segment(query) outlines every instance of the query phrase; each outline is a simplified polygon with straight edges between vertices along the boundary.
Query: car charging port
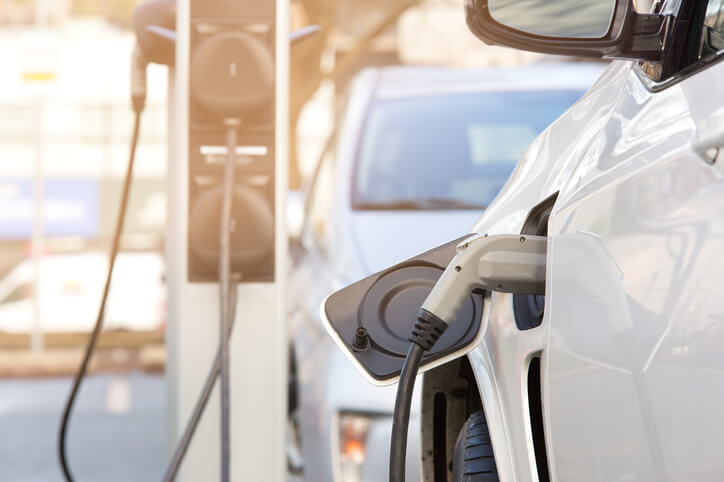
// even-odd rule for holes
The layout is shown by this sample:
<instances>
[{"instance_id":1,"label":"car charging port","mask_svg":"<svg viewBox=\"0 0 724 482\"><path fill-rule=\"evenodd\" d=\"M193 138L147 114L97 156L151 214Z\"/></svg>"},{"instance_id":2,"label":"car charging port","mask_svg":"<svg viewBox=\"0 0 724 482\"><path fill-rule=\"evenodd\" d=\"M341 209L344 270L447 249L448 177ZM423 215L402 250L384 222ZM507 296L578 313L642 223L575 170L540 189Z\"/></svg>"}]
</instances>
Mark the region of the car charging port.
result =
<instances>
[{"instance_id":1,"label":"car charging port","mask_svg":"<svg viewBox=\"0 0 724 482\"><path fill-rule=\"evenodd\" d=\"M522 294L541 295L545 294L547 238L535 236L495 235L479 234L465 240L456 247L456 254L422 304L410 338L409 350L400 375L393 419L390 455L390 482L404 482L407 433L414 382L424 353L431 350L448 326L453 325L466 299L476 289ZM486 325L480 328L485 333Z\"/></svg>"},{"instance_id":2,"label":"car charging port","mask_svg":"<svg viewBox=\"0 0 724 482\"><path fill-rule=\"evenodd\" d=\"M528 330L540 326L542 323L545 309L545 296L532 294L513 294L513 303L516 325L519 330ZM537 205L530 211L521 231L521 235L535 235L544 237L548 235L548 223L550 215L558 196L558 191Z\"/></svg>"}]
</instances>

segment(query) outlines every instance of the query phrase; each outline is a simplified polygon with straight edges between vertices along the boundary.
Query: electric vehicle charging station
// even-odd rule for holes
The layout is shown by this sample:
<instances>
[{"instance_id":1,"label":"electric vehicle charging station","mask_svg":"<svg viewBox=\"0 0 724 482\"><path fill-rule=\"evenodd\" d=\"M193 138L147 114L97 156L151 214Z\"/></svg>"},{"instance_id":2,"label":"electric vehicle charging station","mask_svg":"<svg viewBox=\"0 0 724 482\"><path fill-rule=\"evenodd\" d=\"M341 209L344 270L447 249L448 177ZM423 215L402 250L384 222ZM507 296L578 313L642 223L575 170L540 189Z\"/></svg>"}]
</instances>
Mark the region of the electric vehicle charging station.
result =
<instances>
[{"instance_id":1,"label":"electric vehicle charging station","mask_svg":"<svg viewBox=\"0 0 724 482\"><path fill-rule=\"evenodd\" d=\"M282 1L257 3L251 1L149 0L135 7L133 21L137 42L131 56L131 105L135 115L127 169L110 251L109 265L96 320L63 410L58 433L58 458L65 480L73 482L66 441L73 407L103 326L104 313L127 208L146 94L146 69L150 62L170 66L169 89L166 259L168 296L167 359L169 461L162 480L233 480L281 480L286 475L287 355L284 292L287 246L285 209L287 184L289 101L289 46L318 31L314 25L289 34L289 6ZM233 325L240 324L241 334L232 339ZM246 321L235 324L238 312Z\"/></svg>"},{"instance_id":2,"label":"electric vehicle charging station","mask_svg":"<svg viewBox=\"0 0 724 482\"><path fill-rule=\"evenodd\" d=\"M231 273L236 279L236 322L229 346L230 368L230 469L232 480L282 480L285 475L286 373L286 353L283 280L286 265L285 196L287 185L288 119L289 5L283 1L178 0L176 7L176 57L169 81L169 134L168 201L166 243L168 296L167 359L169 453L183 434L219 345L218 314L221 310L216 257L220 197L219 191L230 134L237 138L231 234ZM221 473L218 461L221 450L219 392L214 390L183 461L177 480L219 480ZM249 73L250 89L267 89L262 83L272 75L266 99L237 99L248 108L237 115L225 96L235 95L228 83L248 73L244 63L266 49L271 55L267 71ZM215 65L209 65L202 55L204 49L210 49ZM234 41L252 46L247 50L233 49Z\"/></svg>"}]
</instances>

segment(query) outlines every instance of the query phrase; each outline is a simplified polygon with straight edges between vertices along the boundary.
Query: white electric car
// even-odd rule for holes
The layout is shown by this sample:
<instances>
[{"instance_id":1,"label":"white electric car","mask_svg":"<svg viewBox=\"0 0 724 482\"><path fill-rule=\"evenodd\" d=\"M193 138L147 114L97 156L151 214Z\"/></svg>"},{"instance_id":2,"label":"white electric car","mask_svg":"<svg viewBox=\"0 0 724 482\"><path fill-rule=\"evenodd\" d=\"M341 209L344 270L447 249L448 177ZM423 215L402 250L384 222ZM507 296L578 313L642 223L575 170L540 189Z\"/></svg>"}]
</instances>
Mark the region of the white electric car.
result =
<instances>
[{"instance_id":1,"label":"white electric car","mask_svg":"<svg viewBox=\"0 0 724 482\"><path fill-rule=\"evenodd\" d=\"M325 333L319 315L319 305L330 292L404 258L466 233L505 183L526 147L547 125L574 103L602 72L604 64L558 63L511 69L466 70L402 67L364 70L353 82L343 115L322 158L307 196L299 259L290 278L291 399L292 439L290 465L310 482L337 481L385 481L395 388L378 389L369 385L348 362ZM420 480L419 436L411 438L408 480ZM415 404L412 430L418 430Z\"/></svg>"},{"instance_id":2,"label":"white electric car","mask_svg":"<svg viewBox=\"0 0 724 482\"><path fill-rule=\"evenodd\" d=\"M494 234L530 233L548 236L545 298L492 293L485 341L465 356L424 374L422 426L445 426L444 436L423 432L423 454L424 481L448 474L453 481L712 481L724 479L724 458L721 454L724 412L724 158L724 0L667 0L654 2L651 10L635 12L632 0L548 0L544 1L470 0L466 4L468 25L484 41L542 52L617 58L582 99L547 129L528 149L508 183L475 226L475 232ZM439 410L423 401L442 399L457 403L455 411Z\"/></svg>"}]
</instances>

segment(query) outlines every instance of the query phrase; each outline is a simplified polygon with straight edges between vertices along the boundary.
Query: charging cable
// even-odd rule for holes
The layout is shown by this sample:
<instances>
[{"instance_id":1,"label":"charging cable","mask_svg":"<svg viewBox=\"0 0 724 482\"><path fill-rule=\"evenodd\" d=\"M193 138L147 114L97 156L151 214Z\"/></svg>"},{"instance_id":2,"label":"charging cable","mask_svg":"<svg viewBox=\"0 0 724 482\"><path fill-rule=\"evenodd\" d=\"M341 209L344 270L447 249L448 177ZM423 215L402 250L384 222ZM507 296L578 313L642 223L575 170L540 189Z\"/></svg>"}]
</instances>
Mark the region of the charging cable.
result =
<instances>
[{"instance_id":1,"label":"charging cable","mask_svg":"<svg viewBox=\"0 0 724 482\"><path fill-rule=\"evenodd\" d=\"M424 353L431 350L450 324L454 322L467 297L474 291L483 290L511 293L544 295L545 291L545 277L547 238L538 236L498 235L493 236L476 235L457 245L457 252L421 306L410 340L411 344L401 372L394 411L390 452L390 482L404 482L407 439L411 401L415 381ZM487 328L486 319L479 329L484 332Z\"/></svg>"},{"instance_id":2,"label":"charging cable","mask_svg":"<svg viewBox=\"0 0 724 482\"><path fill-rule=\"evenodd\" d=\"M221 393L222 481L229 481L230 454L229 365L229 339L236 313L236 282L231 274L230 259L231 212L234 177L236 132L237 123L228 122L227 134L228 154L224 173L222 207L220 219L220 247L219 268L220 290L220 343L214 361L188 423L165 472L163 481L174 481L211 394L217 378L221 380ZM58 457L64 477L67 482L74 482L67 456L67 437L71 414L82 382L86 376L90 360L95 350L103 325L105 311L114 267L120 245L120 240L127 211L133 170L139 138L141 117L144 110L147 92L146 68L148 63L140 48L136 46L133 50L131 72L131 101L134 113L134 121L129 158L123 185L118 215L113 233L106 278L95 323L84 352L81 364L73 379L72 387L66 402L61 419L58 442Z\"/></svg>"},{"instance_id":3,"label":"charging cable","mask_svg":"<svg viewBox=\"0 0 724 482\"><path fill-rule=\"evenodd\" d=\"M232 211L235 167L236 163L236 130L240 122L226 119L225 123L227 127L226 137L227 145L227 155L222 182L222 192L219 235L219 258L218 267L220 298L220 340L213 366L208 374L201 392L182 436L179 441L163 478L163 482L171 482L175 479L205 408L217 379L220 380L221 417L220 424L221 450L221 480L225 482L230 479L230 389L229 366L229 342L236 314L236 281L231 271L231 247L230 236L235 227L232 223Z\"/></svg>"},{"instance_id":4,"label":"charging cable","mask_svg":"<svg viewBox=\"0 0 724 482\"><path fill-rule=\"evenodd\" d=\"M228 326L230 322L228 318L231 286L230 244L232 216L232 207L236 158L236 131L239 121L228 119L225 122L227 126L226 138L227 142L227 158L224 171L220 226L220 242L219 275L221 315L220 324L220 369L219 374L220 382L221 418L220 422L221 448L221 481L226 482L230 481L230 395L229 358L229 330Z\"/></svg>"},{"instance_id":5,"label":"charging cable","mask_svg":"<svg viewBox=\"0 0 724 482\"><path fill-rule=\"evenodd\" d=\"M220 237L219 277L220 285L220 342L214 362L208 374L188 422L165 472L163 480L169 482L175 479L218 377L221 381L221 470L223 482L230 479L230 421L229 340L235 317L236 299L236 282L230 268L230 235L233 229L230 218L233 194L237 121L226 119L228 156L224 174ZM65 481L70 482L74 480L68 463L66 445L70 417L82 382L86 375L90 359L94 353L103 324L104 313L126 213L140 128L141 115L145 108L147 89L146 69L150 58L143 54L141 46L137 44L133 49L131 71L131 100L135 117L128 166L124 181L118 216L113 234L105 283L96 320L84 352L81 364L73 380L72 387L64 408L59 429L58 455ZM147 31L167 41L175 42L175 33L170 29L155 25L149 25L139 16L142 33L136 32L141 42ZM152 48L148 50L151 61L162 63L170 63L172 49L164 47L160 50ZM317 32L318 26L311 26L292 33L290 43L295 44ZM144 12L157 13L154 9L159 6L165 16L170 10L166 7L173 4L162 0L155 6L148 3L149 8Z\"/></svg>"},{"instance_id":6,"label":"charging cable","mask_svg":"<svg viewBox=\"0 0 724 482\"><path fill-rule=\"evenodd\" d=\"M229 343L236 314L236 283L241 277L232 273L231 262L231 234L236 228L233 223L232 211L234 195L234 180L236 160L237 129L241 122L234 119L226 119L224 123L226 127L227 154L222 177L219 219L219 249L218 266L220 311L219 320L219 343L213 365L207 376L194 408L162 479L165 482L172 482L176 477L217 380L219 380L221 412L220 416L221 480L227 482L230 478L230 408Z\"/></svg>"},{"instance_id":7,"label":"charging cable","mask_svg":"<svg viewBox=\"0 0 724 482\"><path fill-rule=\"evenodd\" d=\"M162 479L165 482L170 482L174 481L197 427L199 423L219 375L221 367L221 347L219 347L215 356L214 362L206 378L200 394L194 407L189 420L179 441ZM229 309L226 319L230 320L228 325L229 333L228 337L233 329L234 321L236 317L236 282L232 279L230 284Z\"/></svg>"},{"instance_id":8,"label":"charging cable","mask_svg":"<svg viewBox=\"0 0 724 482\"><path fill-rule=\"evenodd\" d=\"M66 445L68 428L71 414L81 384L86 374L91 357L95 349L103 324L104 314L110 287L112 275L120 243L120 239L127 211L134 164L139 135L141 116L145 107L146 91L146 68L147 62L137 45L133 50L131 76L131 97L134 114L134 121L127 170L124 179L119 209L113 233L107 272L100 303L95 323L84 352L80 367L74 377L71 389L64 408L59 429L58 450L59 461L66 481L70 482L74 480L68 463Z\"/></svg>"}]
</instances>

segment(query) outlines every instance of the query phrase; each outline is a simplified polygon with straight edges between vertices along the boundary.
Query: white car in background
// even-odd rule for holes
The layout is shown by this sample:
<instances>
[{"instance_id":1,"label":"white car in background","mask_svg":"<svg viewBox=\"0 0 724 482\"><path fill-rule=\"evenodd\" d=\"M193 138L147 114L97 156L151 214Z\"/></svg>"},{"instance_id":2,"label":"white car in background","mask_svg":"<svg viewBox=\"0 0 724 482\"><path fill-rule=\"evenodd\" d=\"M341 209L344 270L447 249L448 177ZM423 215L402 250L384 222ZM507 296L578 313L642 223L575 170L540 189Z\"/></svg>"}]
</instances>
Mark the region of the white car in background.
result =
<instances>
[{"instance_id":1,"label":"white car in background","mask_svg":"<svg viewBox=\"0 0 724 482\"><path fill-rule=\"evenodd\" d=\"M289 306L291 349L290 410L292 433L289 459L291 468L310 482L341 481L349 482L386 480L390 430L395 392L394 386L381 389L370 386L345 358L324 331L318 309L328 293L401 260L466 233L503 186L530 142L588 89L604 68L603 64L559 63L506 69L465 70L401 67L365 70L353 81L342 117L320 161L306 198L303 227L299 245L294 247L298 258L289 282ZM409 444L408 480L420 480L420 443L415 435ZM419 401L414 403L411 433L419 433Z\"/></svg>"},{"instance_id":2,"label":"white car in background","mask_svg":"<svg viewBox=\"0 0 724 482\"><path fill-rule=\"evenodd\" d=\"M91 330L95 322L108 267L108 257L106 253L88 252L67 254L48 254L40 258L37 290L40 328L44 333L79 332L85 333ZM104 322L104 330L117 330L154 331L163 329L165 321L165 290L163 257L158 253L132 252L121 252L116 259ZM13 268L0 282L0 332L15 333L30 333L34 331L34 303L33 296L35 269L33 260L26 259Z\"/></svg>"}]
</instances>

